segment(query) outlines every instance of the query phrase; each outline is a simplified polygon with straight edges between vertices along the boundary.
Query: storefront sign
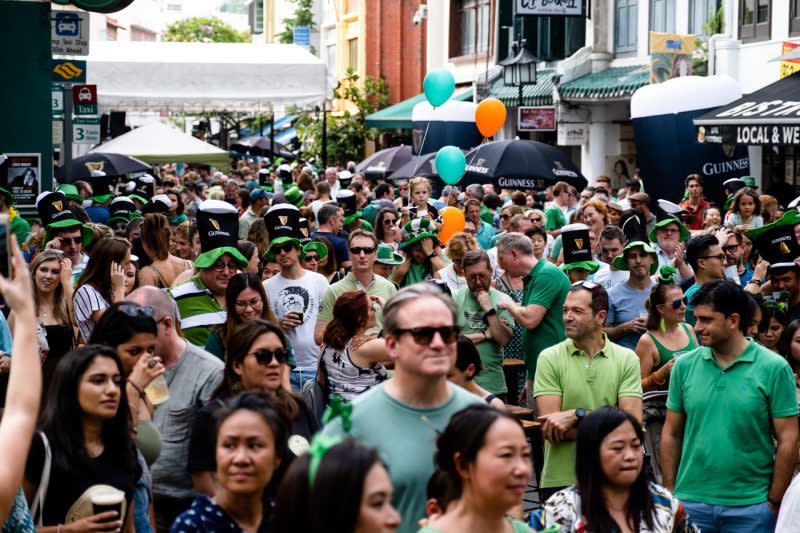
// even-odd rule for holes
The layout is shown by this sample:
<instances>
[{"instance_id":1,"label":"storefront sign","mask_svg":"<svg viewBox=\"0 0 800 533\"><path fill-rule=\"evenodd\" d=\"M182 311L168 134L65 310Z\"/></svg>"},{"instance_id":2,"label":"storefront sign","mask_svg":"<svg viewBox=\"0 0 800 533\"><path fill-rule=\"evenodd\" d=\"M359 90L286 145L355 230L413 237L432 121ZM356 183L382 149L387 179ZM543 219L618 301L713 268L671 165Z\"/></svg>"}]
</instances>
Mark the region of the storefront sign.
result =
<instances>
[{"instance_id":1,"label":"storefront sign","mask_svg":"<svg viewBox=\"0 0 800 533\"><path fill-rule=\"evenodd\" d=\"M518 131L555 131L556 127L556 112L554 107L520 107L518 114Z\"/></svg>"},{"instance_id":2,"label":"storefront sign","mask_svg":"<svg viewBox=\"0 0 800 533\"><path fill-rule=\"evenodd\" d=\"M743 125L739 126L697 126L697 142L702 143L758 145L800 145L800 125Z\"/></svg>"},{"instance_id":3,"label":"storefront sign","mask_svg":"<svg viewBox=\"0 0 800 533\"><path fill-rule=\"evenodd\" d=\"M533 15L537 16L546 15L579 16L583 15L583 0L516 0L515 5L515 15Z\"/></svg>"},{"instance_id":4,"label":"storefront sign","mask_svg":"<svg viewBox=\"0 0 800 533\"><path fill-rule=\"evenodd\" d=\"M581 123L559 123L557 127L557 144L563 146L576 146L586 144L588 140L588 125Z\"/></svg>"}]
</instances>

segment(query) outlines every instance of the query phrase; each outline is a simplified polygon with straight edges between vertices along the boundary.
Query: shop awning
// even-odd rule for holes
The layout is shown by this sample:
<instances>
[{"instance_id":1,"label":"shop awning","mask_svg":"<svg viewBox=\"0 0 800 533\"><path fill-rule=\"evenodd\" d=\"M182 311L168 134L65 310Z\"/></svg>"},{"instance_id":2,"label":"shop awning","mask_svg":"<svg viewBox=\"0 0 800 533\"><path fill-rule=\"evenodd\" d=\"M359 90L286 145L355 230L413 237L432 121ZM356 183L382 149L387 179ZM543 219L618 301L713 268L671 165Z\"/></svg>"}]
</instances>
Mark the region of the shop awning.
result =
<instances>
[{"instance_id":1,"label":"shop awning","mask_svg":"<svg viewBox=\"0 0 800 533\"><path fill-rule=\"evenodd\" d=\"M650 70L649 65L636 65L621 67L611 67L599 72L585 75L564 84L559 88L561 98L566 101L577 102L617 101L628 100L637 89L649 84L650 76Z\"/></svg>"},{"instance_id":2,"label":"shop awning","mask_svg":"<svg viewBox=\"0 0 800 533\"><path fill-rule=\"evenodd\" d=\"M733 102L702 115L693 121L696 127L698 142L755 145L800 145L800 72L782 79Z\"/></svg>"},{"instance_id":3,"label":"shop awning","mask_svg":"<svg viewBox=\"0 0 800 533\"><path fill-rule=\"evenodd\" d=\"M553 106L553 77L555 70L545 70L537 71L537 83L534 85L528 85L523 87L522 106ZM519 91L518 87L505 85L502 75L493 81L490 90L490 96L494 97L500 100L508 107L515 107L519 106Z\"/></svg>"},{"instance_id":4,"label":"shop awning","mask_svg":"<svg viewBox=\"0 0 800 533\"><path fill-rule=\"evenodd\" d=\"M378 111L367 116L365 120L366 127L370 128L389 129L412 128L412 113L414 106L418 103L425 101L425 94L420 94L413 97ZM454 100L461 101L471 101L473 98L473 91L470 87L469 89L453 97Z\"/></svg>"}]
</instances>

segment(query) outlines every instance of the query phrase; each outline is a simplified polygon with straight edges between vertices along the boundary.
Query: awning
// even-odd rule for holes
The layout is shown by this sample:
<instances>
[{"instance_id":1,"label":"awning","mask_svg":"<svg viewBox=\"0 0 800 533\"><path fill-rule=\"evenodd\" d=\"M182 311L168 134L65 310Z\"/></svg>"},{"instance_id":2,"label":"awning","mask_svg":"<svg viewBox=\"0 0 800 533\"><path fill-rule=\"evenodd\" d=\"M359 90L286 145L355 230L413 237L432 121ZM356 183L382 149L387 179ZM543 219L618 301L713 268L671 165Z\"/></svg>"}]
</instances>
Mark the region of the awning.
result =
<instances>
[{"instance_id":1,"label":"awning","mask_svg":"<svg viewBox=\"0 0 800 533\"><path fill-rule=\"evenodd\" d=\"M326 94L326 67L323 61L297 45L287 44L137 42L93 41L87 61L87 82L97 85L99 105L105 110L143 110L199 112L212 110L231 111L268 112L270 108L289 106L311 107L322 102Z\"/></svg>"},{"instance_id":2,"label":"awning","mask_svg":"<svg viewBox=\"0 0 800 533\"><path fill-rule=\"evenodd\" d=\"M285 145L291 144L298 137L298 133L296 129L291 127L275 135L275 141Z\"/></svg>"},{"instance_id":3,"label":"awning","mask_svg":"<svg viewBox=\"0 0 800 533\"><path fill-rule=\"evenodd\" d=\"M423 93L378 111L367 116L365 120L366 128L395 129L412 128L412 121L411 117L414 106L418 103L422 102L426 99ZM473 100L473 88L469 89L453 97L454 100L461 101L469 101Z\"/></svg>"},{"instance_id":4,"label":"awning","mask_svg":"<svg viewBox=\"0 0 800 533\"><path fill-rule=\"evenodd\" d=\"M735 101L698 117L693 121L697 131L697 141L703 143L743 144L748 145L800 145L800 71L782 79Z\"/></svg>"},{"instance_id":5,"label":"awning","mask_svg":"<svg viewBox=\"0 0 800 533\"><path fill-rule=\"evenodd\" d=\"M559 88L561 98L566 101L575 102L622 101L629 100L636 90L650 83L650 65L635 65L622 67L611 67L599 72L585 75L564 84Z\"/></svg>"},{"instance_id":6,"label":"awning","mask_svg":"<svg viewBox=\"0 0 800 533\"><path fill-rule=\"evenodd\" d=\"M555 70L545 70L537 71L537 83L534 85L528 85L523 87L523 91L522 106L553 106L553 77ZM490 96L501 100L506 107L515 107L519 106L519 91L518 87L505 85L502 75L492 82L490 89Z\"/></svg>"}]
</instances>

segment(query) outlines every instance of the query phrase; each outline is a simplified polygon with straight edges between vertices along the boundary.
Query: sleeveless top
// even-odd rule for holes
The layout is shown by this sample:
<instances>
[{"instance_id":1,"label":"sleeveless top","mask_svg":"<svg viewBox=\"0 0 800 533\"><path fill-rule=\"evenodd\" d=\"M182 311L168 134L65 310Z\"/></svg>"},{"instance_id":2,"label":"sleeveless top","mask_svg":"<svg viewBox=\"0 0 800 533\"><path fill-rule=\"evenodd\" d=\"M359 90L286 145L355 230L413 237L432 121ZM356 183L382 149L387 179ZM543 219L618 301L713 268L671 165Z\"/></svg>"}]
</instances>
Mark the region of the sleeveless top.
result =
<instances>
[{"instance_id":1,"label":"sleeveless top","mask_svg":"<svg viewBox=\"0 0 800 533\"><path fill-rule=\"evenodd\" d=\"M659 353L659 364L653 368L653 372L657 370L673 359L676 353L686 352L698 347L691 334L688 329L687 324L681 323L680 325L682 326L689 340L688 344L684 347L676 350L671 350L662 345L656 338L656 337L649 332L647 333L653 341Z\"/></svg>"},{"instance_id":2,"label":"sleeveless top","mask_svg":"<svg viewBox=\"0 0 800 533\"><path fill-rule=\"evenodd\" d=\"M351 347L352 339L346 343L344 350L337 350L323 345L321 360L327 375L329 395L340 395L344 400L351 401L363 393L387 379L388 375L387 370L381 362L369 368L361 368L353 363L349 354Z\"/></svg>"}]
</instances>

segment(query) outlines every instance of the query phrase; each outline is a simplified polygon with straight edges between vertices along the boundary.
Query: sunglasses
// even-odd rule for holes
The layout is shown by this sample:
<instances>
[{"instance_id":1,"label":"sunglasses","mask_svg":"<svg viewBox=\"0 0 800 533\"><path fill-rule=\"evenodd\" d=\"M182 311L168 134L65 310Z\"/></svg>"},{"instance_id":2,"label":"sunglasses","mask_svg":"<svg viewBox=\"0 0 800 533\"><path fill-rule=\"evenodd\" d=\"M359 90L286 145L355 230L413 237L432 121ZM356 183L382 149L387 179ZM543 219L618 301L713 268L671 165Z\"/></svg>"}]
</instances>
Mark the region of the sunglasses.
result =
<instances>
[{"instance_id":1,"label":"sunglasses","mask_svg":"<svg viewBox=\"0 0 800 533\"><path fill-rule=\"evenodd\" d=\"M367 255L374 253L376 249L375 247L351 247L349 250L350 253L354 255L359 255L363 252L366 256Z\"/></svg>"},{"instance_id":2,"label":"sunglasses","mask_svg":"<svg viewBox=\"0 0 800 533\"><path fill-rule=\"evenodd\" d=\"M303 261L308 262L319 262L319 258L317 255L307 254L303 259Z\"/></svg>"},{"instance_id":3,"label":"sunglasses","mask_svg":"<svg viewBox=\"0 0 800 533\"><path fill-rule=\"evenodd\" d=\"M678 298L673 300L671 305L674 310L678 310L681 306L682 304L687 306L688 302L688 297L684 296L683 298Z\"/></svg>"},{"instance_id":4,"label":"sunglasses","mask_svg":"<svg viewBox=\"0 0 800 533\"><path fill-rule=\"evenodd\" d=\"M533 221L534 223L538 222L541 222L542 220L542 218L540 217L535 217L530 219L532 223Z\"/></svg>"},{"instance_id":5,"label":"sunglasses","mask_svg":"<svg viewBox=\"0 0 800 533\"><path fill-rule=\"evenodd\" d=\"M273 249L275 254L281 253L281 252L285 253L289 253L293 250L295 246L291 243L283 243L285 244L275 245Z\"/></svg>"},{"instance_id":6,"label":"sunglasses","mask_svg":"<svg viewBox=\"0 0 800 533\"><path fill-rule=\"evenodd\" d=\"M238 265L234 263L217 263L219 264L214 264L212 268L216 272L222 272L223 270L227 270L235 272L238 270Z\"/></svg>"},{"instance_id":7,"label":"sunglasses","mask_svg":"<svg viewBox=\"0 0 800 533\"><path fill-rule=\"evenodd\" d=\"M154 317L154 308L150 306L142 306L135 304L123 304L118 307L118 310L127 316L132 318L141 317Z\"/></svg>"},{"instance_id":8,"label":"sunglasses","mask_svg":"<svg viewBox=\"0 0 800 533\"><path fill-rule=\"evenodd\" d=\"M498 218L503 219L509 219L510 217L511 216L507 214L503 214Z\"/></svg>"},{"instance_id":9,"label":"sunglasses","mask_svg":"<svg viewBox=\"0 0 800 533\"><path fill-rule=\"evenodd\" d=\"M262 366L267 366L272 362L273 358L280 364L286 364L288 360L288 352L283 349L277 349L273 351L264 349L261 349L249 354L254 356L258 364Z\"/></svg>"},{"instance_id":10,"label":"sunglasses","mask_svg":"<svg viewBox=\"0 0 800 533\"><path fill-rule=\"evenodd\" d=\"M399 328L394 330L394 334L401 335L409 332L416 343L422 345L430 345L437 333L439 334L445 344L450 344L455 343L460 332L459 326L444 326L440 327Z\"/></svg>"},{"instance_id":11,"label":"sunglasses","mask_svg":"<svg viewBox=\"0 0 800 533\"><path fill-rule=\"evenodd\" d=\"M83 238L81 237L58 237L59 241L63 243L71 243L75 245L79 245L83 243Z\"/></svg>"},{"instance_id":12,"label":"sunglasses","mask_svg":"<svg viewBox=\"0 0 800 533\"><path fill-rule=\"evenodd\" d=\"M386 225L394 225L397 221L397 219L396 218L392 219L386 218L384 219L383 220L383 224Z\"/></svg>"},{"instance_id":13,"label":"sunglasses","mask_svg":"<svg viewBox=\"0 0 800 533\"><path fill-rule=\"evenodd\" d=\"M727 253L731 253L737 251L740 247L739 243L734 245L726 246L722 248L723 252Z\"/></svg>"},{"instance_id":14,"label":"sunglasses","mask_svg":"<svg viewBox=\"0 0 800 533\"><path fill-rule=\"evenodd\" d=\"M577 287L585 289L595 294L600 298L601 302L601 310L608 310L608 298L606 293L601 290L601 285L592 281L582 280L584 281L577 281L571 284L571 287Z\"/></svg>"}]
</instances>

